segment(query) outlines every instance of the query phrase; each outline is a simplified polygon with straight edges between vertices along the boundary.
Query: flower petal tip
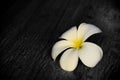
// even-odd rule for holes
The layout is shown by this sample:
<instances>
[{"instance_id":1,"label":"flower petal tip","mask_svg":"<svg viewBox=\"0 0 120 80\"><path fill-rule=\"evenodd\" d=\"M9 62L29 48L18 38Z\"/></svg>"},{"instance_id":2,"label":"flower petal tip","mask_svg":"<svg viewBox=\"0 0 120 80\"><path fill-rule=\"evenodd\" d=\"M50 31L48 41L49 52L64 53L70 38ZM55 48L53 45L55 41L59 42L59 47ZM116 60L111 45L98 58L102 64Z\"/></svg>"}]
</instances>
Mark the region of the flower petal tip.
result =
<instances>
[{"instance_id":1,"label":"flower petal tip","mask_svg":"<svg viewBox=\"0 0 120 80\"><path fill-rule=\"evenodd\" d=\"M63 70L68 71L75 71L73 70L77 67L78 61L78 55L77 50L71 49L69 49L65 51L61 57L60 61L60 65Z\"/></svg>"},{"instance_id":2,"label":"flower petal tip","mask_svg":"<svg viewBox=\"0 0 120 80\"><path fill-rule=\"evenodd\" d=\"M52 58L54 62L56 59Z\"/></svg>"}]
</instances>

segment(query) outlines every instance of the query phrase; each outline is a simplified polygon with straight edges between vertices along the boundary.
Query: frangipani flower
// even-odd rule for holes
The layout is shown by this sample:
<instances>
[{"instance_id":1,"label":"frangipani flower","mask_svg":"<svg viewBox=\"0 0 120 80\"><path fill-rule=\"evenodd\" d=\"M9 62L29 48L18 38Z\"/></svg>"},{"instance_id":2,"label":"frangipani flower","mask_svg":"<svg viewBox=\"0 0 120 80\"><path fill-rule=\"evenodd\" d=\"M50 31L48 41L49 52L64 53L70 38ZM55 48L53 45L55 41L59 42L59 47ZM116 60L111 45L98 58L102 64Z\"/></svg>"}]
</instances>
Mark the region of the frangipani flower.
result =
<instances>
[{"instance_id":1,"label":"frangipani flower","mask_svg":"<svg viewBox=\"0 0 120 80\"><path fill-rule=\"evenodd\" d=\"M60 65L62 69L68 71L72 71L76 68L78 64L78 60L80 59L84 65L89 66L87 67L92 67L96 66L96 65L101 59L103 55L103 52L101 48L97 45L91 42L85 42L87 38L94 34L102 32L100 29L95 26L91 24L83 23L81 23L79 27L78 26L78 30L76 26L74 27L73 27L64 33L62 34L60 38L64 40L61 40L55 43L55 44L52 49L52 57L54 60L55 61L58 55L62 52L63 52L63 53L60 59Z\"/></svg>"}]
</instances>

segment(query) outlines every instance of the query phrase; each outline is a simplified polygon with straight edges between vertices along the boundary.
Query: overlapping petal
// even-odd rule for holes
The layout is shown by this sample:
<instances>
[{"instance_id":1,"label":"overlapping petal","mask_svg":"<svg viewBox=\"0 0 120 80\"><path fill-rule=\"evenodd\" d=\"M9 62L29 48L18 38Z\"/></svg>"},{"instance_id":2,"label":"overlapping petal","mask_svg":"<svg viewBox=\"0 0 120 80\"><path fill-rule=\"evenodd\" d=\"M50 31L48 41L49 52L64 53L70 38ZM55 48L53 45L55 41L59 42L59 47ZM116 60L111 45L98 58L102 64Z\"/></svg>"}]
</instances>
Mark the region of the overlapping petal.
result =
<instances>
[{"instance_id":1,"label":"overlapping petal","mask_svg":"<svg viewBox=\"0 0 120 80\"><path fill-rule=\"evenodd\" d=\"M78 38L82 38L84 42L88 37L89 37L94 34L102 32L101 30L94 25L91 24L81 23L79 27L78 28Z\"/></svg>"},{"instance_id":2,"label":"overlapping petal","mask_svg":"<svg viewBox=\"0 0 120 80\"><path fill-rule=\"evenodd\" d=\"M63 40L56 42L52 49L52 58L55 60L58 55L63 51L68 48L72 46L72 43L68 41L64 40Z\"/></svg>"},{"instance_id":3,"label":"overlapping petal","mask_svg":"<svg viewBox=\"0 0 120 80\"><path fill-rule=\"evenodd\" d=\"M101 48L95 44L90 42L87 42L83 43L83 45L81 49L79 51L79 57L83 63L84 64L89 67L94 67L101 59L103 55L103 52Z\"/></svg>"},{"instance_id":4,"label":"overlapping petal","mask_svg":"<svg viewBox=\"0 0 120 80\"><path fill-rule=\"evenodd\" d=\"M62 69L68 71L72 71L77 67L78 61L78 50L70 49L69 49L65 51L61 57L60 61L60 65Z\"/></svg>"},{"instance_id":5,"label":"overlapping petal","mask_svg":"<svg viewBox=\"0 0 120 80\"><path fill-rule=\"evenodd\" d=\"M72 41L77 38L77 27L75 27L77 26L73 27L64 33L62 34L60 38L65 39L69 41Z\"/></svg>"}]
</instances>

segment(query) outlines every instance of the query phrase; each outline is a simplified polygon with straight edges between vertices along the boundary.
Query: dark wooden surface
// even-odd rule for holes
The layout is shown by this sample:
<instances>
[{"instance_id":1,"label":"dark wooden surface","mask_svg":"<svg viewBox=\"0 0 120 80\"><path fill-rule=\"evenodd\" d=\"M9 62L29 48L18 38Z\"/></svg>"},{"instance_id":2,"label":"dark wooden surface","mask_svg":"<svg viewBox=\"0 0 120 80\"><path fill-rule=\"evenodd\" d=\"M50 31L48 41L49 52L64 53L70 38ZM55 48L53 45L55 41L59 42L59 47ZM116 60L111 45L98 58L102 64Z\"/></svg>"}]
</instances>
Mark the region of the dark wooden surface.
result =
<instances>
[{"instance_id":1,"label":"dark wooden surface","mask_svg":"<svg viewBox=\"0 0 120 80\"><path fill-rule=\"evenodd\" d=\"M2 8L2 21L0 29L0 76L1 80L115 80L115 78L119 78L118 80L120 79L117 74L120 74L120 47L120 9L119 4L117 1L111 0L76 0L17 0L11 0L7 2L2 3L4 4ZM51 57L51 49L53 45L57 40L58 42L58 37L65 31L71 27L75 25L77 26L82 22L84 22L93 24L99 27L104 32L101 34L97 34L89 38L88 41L90 41L100 45L103 49L104 53L104 55L102 59L98 65L94 68L91 69L85 66L79 61L79 64L76 70L72 72L67 72L62 70L59 65L59 58L58 61L54 62Z\"/></svg>"}]
</instances>

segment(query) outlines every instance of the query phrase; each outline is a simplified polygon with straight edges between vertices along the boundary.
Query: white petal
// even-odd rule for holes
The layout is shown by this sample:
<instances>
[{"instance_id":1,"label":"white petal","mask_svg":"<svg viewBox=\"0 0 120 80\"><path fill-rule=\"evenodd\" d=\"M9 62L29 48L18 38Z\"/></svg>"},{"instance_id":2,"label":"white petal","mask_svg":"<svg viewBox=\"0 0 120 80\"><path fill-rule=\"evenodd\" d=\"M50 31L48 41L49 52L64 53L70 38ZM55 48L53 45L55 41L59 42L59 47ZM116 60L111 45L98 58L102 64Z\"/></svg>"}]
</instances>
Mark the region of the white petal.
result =
<instances>
[{"instance_id":1,"label":"white petal","mask_svg":"<svg viewBox=\"0 0 120 80\"><path fill-rule=\"evenodd\" d=\"M52 58L55 60L58 55L63 51L68 48L71 47L72 43L69 42L65 40L61 40L61 41L56 42L52 49Z\"/></svg>"},{"instance_id":2,"label":"white petal","mask_svg":"<svg viewBox=\"0 0 120 80\"><path fill-rule=\"evenodd\" d=\"M83 45L81 49L79 51L79 57L83 63L84 64L89 67L94 67L101 59L103 55L103 52L101 48L95 44L94 43L86 42L84 43L83 44Z\"/></svg>"},{"instance_id":3,"label":"white petal","mask_svg":"<svg viewBox=\"0 0 120 80\"><path fill-rule=\"evenodd\" d=\"M62 69L68 71L72 71L77 67L78 61L78 50L70 49L68 49L68 50L64 52L60 60L60 65Z\"/></svg>"},{"instance_id":4,"label":"white petal","mask_svg":"<svg viewBox=\"0 0 120 80\"><path fill-rule=\"evenodd\" d=\"M72 28L63 33L60 38L67 39L65 40L72 41L77 38L77 27L72 27Z\"/></svg>"},{"instance_id":5,"label":"white petal","mask_svg":"<svg viewBox=\"0 0 120 80\"><path fill-rule=\"evenodd\" d=\"M99 28L94 25L85 23L81 23L79 27L78 28L78 38L82 38L84 42L88 37L89 37L94 34L102 32Z\"/></svg>"}]
</instances>

